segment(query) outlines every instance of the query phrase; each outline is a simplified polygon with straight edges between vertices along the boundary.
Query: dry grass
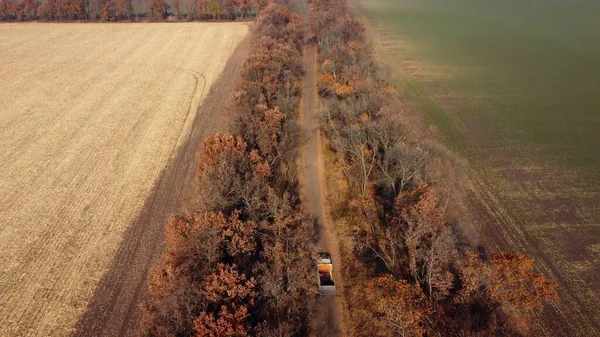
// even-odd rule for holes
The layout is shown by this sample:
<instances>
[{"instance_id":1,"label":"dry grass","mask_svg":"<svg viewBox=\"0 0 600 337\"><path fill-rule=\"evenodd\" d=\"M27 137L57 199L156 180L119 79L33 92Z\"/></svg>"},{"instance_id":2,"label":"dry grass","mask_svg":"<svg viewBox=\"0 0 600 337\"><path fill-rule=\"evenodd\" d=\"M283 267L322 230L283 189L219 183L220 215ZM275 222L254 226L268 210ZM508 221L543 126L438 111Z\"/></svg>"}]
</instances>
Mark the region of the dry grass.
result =
<instances>
[{"instance_id":1,"label":"dry grass","mask_svg":"<svg viewBox=\"0 0 600 337\"><path fill-rule=\"evenodd\" d=\"M198 106L221 71L237 45L249 31L245 24L182 23L178 24L34 24L0 25L0 170L0 336L59 336L69 334L83 311L100 277L106 272L123 233L142 207L145 198L163 169L188 134Z\"/></svg>"}]
</instances>

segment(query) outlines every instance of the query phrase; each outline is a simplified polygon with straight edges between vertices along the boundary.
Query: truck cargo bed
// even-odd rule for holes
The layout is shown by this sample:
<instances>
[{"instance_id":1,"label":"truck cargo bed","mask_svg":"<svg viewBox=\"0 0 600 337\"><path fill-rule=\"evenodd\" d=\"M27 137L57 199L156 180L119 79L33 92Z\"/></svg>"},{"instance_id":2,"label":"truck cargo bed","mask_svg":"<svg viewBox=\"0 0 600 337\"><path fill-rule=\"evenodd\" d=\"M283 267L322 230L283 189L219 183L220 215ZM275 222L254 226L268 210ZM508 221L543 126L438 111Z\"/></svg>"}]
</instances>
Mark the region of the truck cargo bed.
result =
<instances>
[{"instance_id":1,"label":"truck cargo bed","mask_svg":"<svg viewBox=\"0 0 600 337\"><path fill-rule=\"evenodd\" d=\"M318 273L319 279L319 291L321 295L335 295L335 283L333 279L333 275L332 270L333 268L331 258L329 253L323 252L318 255L320 255L317 266Z\"/></svg>"}]
</instances>

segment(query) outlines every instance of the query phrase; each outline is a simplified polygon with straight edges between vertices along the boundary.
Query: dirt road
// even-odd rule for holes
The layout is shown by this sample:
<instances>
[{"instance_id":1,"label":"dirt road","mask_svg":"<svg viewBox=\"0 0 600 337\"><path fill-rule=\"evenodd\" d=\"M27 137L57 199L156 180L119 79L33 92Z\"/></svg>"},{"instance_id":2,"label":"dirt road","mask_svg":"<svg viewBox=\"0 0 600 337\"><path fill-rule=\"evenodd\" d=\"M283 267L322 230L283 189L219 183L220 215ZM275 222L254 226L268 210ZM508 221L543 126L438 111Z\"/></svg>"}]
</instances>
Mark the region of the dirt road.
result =
<instances>
[{"instance_id":1,"label":"dirt road","mask_svg":"<svg viewBox=\"0 0 600 337\"><path fill-rule=\"evenodd\" d=\"M250 35L239 45L227 64L221 75L200 107L189 138L174 157L161 176L151 194L145 202L143 210L135 222L129 227L118 250L111 269L100 281L84 315L77 325L75 336L135 336L139 334L138 322L139 306L145 297L148 273L162 253L165 224L171 214L193 209L197 201L196 197L195 171L197 162L196 153L203 139L226 127L229 117L224 111L224 106L233 91L239 83L242 66L250 47L251 39Z\"/></svg>"},{"instance_id":2,"label":"dirt road","mask_svg":"<svg viewBox=\"0 0 600 337\"><path fill-rule=\"evenodd\" d=\"M301 106L301 117L303 125L307 133L307 141L303 150L303 159L302 171L304 186L304 196L309 214L314 220L319 236L319 251L329 251L332 257L334 268L334 277L336 284L337 296L323 296L319 298L319 320L316 330L317 336L345 336L341 312L341 303L340 294L343 288L343 281L339 272L341 259L339 253L339 246L330 221L327 218L324 177L319 126L319 121L317 116L316 69L316 48L313 44L304 49L304 65L306 73Z\"/></svg>"}]
</instances>

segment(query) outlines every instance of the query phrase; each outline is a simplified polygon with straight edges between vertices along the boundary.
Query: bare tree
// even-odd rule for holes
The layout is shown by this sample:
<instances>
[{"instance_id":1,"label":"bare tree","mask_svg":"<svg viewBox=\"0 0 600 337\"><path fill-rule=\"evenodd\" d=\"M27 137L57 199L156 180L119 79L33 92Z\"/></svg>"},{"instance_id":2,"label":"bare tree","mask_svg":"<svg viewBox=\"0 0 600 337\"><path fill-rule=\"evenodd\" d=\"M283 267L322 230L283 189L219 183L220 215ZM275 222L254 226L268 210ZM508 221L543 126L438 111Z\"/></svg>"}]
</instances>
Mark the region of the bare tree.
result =
<instances>
[{"instance_id":1,"label":"bare tree","mask_svg":"<svg viewBox=\"0 0 600 337\"><path fill-rule=\"evenodd\" d=\"M371 128L372 124L369 120L360 123L349 125L335 125L339 123L334 121L328 113L326 117L329 121L329 132L333 149L340 154L341 160L347 164L344 167L345 174L351 184L353 183L353 178L357 181L361 197L367 196L367 188L376 165L378 157L378 152L376 146L376 142Z\"/></svg>"}]
</instances>

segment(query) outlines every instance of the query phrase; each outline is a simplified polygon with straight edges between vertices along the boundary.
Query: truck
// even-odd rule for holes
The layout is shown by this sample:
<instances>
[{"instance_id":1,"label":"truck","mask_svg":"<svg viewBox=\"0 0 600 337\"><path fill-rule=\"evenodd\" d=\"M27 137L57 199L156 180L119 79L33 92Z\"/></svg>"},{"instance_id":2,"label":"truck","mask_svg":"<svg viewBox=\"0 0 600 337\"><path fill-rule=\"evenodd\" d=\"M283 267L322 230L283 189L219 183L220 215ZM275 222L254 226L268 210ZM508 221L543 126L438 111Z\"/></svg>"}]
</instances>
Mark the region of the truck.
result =
<instances>
[{"instance_id":1,"label":"truck","mask_svg":"<svg viewBox=\"0 0 600 337\"><path fill-rule=\"evenodd\" d=\"M317 263L318 276L319 282L319 293L322 295L335 295L335 285L332 272L333 267L330 253L326 252L320 252L319 257Z\"/></svg>"}]
</instances>

